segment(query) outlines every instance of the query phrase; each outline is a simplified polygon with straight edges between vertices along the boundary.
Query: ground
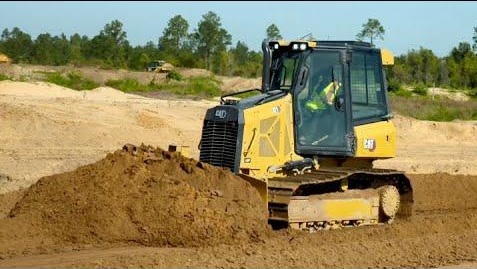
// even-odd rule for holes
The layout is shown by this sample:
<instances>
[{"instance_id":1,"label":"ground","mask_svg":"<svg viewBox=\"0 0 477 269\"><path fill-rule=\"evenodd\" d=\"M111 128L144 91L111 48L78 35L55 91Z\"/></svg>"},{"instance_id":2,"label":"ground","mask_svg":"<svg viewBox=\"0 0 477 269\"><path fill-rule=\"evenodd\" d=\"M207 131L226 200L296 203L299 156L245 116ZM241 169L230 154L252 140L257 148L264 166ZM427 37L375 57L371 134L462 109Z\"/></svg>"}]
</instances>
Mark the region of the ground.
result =
<instances>
[{"instance_id":1,"label":"ground","mask_svg":"<svg viewBox=\"0 0 477 269\"><path fill-rule=\"evenodd\" d=\"M20 253L5 251L18 242L6 242L0 239L0 267L71 267L258 267L432 267L477 262L477 199L477 123L467 121L442 123L416 120L396 115L394 119L398 134L398 158L375 162L376 167L404 170L411 178L415 194L415 214L411 220L395 222L391 225L327 231L310 234L293 231L273 231L258 242L238 244L225 244L184 247L145 246L137 242L108 243L107 245L73 246L57 249L26 250ZM98 88L89 92L79 92L49 84L3 81L0 85L0 120L2 124L0 131L0 217L6 219L10 211L23 196L25 189L45 176L73 170L80 166L101 160L109 153L117 150L127 143L152 145L167 149L168 144L188 146L192 157L197 159L202 120L206 109L216 105L218 101L162 100L123 93L108 87ZM235 78L228 80L231 86L244 82Z\"/></svg>"}]
</instances>

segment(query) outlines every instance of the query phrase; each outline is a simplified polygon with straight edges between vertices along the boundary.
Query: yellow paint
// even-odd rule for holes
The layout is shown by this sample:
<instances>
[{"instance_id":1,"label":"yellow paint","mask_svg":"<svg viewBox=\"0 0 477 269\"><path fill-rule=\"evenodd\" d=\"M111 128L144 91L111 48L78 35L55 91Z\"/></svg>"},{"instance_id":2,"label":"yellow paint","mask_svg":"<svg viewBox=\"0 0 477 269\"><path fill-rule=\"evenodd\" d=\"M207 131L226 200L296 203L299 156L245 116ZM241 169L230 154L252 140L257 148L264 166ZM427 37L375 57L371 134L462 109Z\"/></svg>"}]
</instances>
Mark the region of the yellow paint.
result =
<instances>
[{"instance_id":1,"label":"yellow paint","mask_svg":"<svg viewBox=\"0 0 477 269\"><path fill-rule=\"evenodd\" d=\"M255 178L265 179L272 176L283 176L282 174L268 173L269 166L279 166L289 161L303 159L303 158L295 154L294 149L294 142L292 104L292 99L290 93L282 98L260 105L249 108L244 110L244 131L242 145L242 156L240 166L241 172Z\"/></svg>"},{"instance_id":2,"label":"yellow paint","mask_svg":"<svg viewBox=\"0 0 477 269\"><path fill-rule=\"evenodd\" d=\"M381 49L382 65L394 65L394 57L391 51L390 51L386 49Z\"/></svg>"},{"instance_id":3,"label":"yellow paint","mask_svg":"<svg viewBox=\"0 0 477 269\"><path fill-rule=\"evenodd\" d=\"M363 199L347 199L345 200L326 200L322 201L320 208L317 210L323 211L328 220L343 220L366 219L372 219L372 207L370 201Z\"/></svg>"},{"instance_id":4,"label":"yellow paint","mask_svg":"<svg viewBox=\"0 0 477 269\"><path fill-rule=\"evenodd\" d=\"M11 60L7 55L0 53L0 63L7 63L7 64L11 63Z\"/></svg>"},{"instance_id":5,"label":"yellow paint","mask_svg":"<svg viewBox=\"0 0 477 269\"><path fill-rule=\"evenodd\" d=\"M292 199L288 206L288 217L290 222L326 221L358 220L367 220L378 219L378 209L379 205L377 197L370 197L369 199L363 198L328 199L321 200L305 199Z\"/></svg>"},{"instance_id":6,"label":"yellow paint","mask_svg":"<svg viewBox=\"0 0 477 269\"><path fill-rule=\"evenodd\" d=\"M383 158L391 158L396 156L396 131L395 127L391 121L383 121L379 122L357 126L354 127L354 131L357 139L357 147L355 157L359 157L374 158L378 159ZM374 144L374 148L369 146L372 142Z\"/></svg>"}]
</instances>

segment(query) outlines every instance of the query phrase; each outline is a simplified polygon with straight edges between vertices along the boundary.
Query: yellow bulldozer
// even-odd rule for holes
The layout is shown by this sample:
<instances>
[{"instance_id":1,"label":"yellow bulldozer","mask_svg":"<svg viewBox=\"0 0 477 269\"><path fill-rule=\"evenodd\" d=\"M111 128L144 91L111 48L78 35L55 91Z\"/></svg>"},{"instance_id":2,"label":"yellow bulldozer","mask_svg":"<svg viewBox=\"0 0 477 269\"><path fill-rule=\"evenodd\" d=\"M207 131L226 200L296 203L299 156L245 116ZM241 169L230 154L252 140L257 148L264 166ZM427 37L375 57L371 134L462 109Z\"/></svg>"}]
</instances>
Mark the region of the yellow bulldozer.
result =
<instances>
[{"instance_id":1,"label":"yellow bulldozer","mask_svg":"<svg viewBox=\"0 0 477 269\"><path fill-rule=\"evenodd\" d=\"M170 72L174 69L174 66L173 65L162 60L158 60L160 61L155 61L149 62L146 68L146 72L167 73Z\"/></svg>"},{"instance_id":2,"label":"yellow bulldozer","mask_svg":"<svg viewBox=\"0 0 477 269\"><path fill-rule=\"evenodd\" d=\"M396 130L393 124L387 94L386 78L383 66L394 64L393 53L383 49L378 49L365 42L351 41L292 41L276 40L262 42L263 59L262 88L223 95L219 105L208 110L204 118L200 146L200 161L229 169L249 182L258 189L268 210L269 223L274 227L288 227L308 231L365 225L389 224L398 217L407 218L412 215L413 193L410 181L402 171L373 168L373 160L396 157ZM234 96L256 90L256 95L240 99Z\"/></svg>"},{"instance_id":3,"label":"yellow bulldozer","mask_svg":"<svg viewBox=\"0 0 477 269\"><path fill-rule=\"evenodd\" d=\"M7 55L0 53L0 64L11 64L11 60Z\"/></svg>"}]
</instances>

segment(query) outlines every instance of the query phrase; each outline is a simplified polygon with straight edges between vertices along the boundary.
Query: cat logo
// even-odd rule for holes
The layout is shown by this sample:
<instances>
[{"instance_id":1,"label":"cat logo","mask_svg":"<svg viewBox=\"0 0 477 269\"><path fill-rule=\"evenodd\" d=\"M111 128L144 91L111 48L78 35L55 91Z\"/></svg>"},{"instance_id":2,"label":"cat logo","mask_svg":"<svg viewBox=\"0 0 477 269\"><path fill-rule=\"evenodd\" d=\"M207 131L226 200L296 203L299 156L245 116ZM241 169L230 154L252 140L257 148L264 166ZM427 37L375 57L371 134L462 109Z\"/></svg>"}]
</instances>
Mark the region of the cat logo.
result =
<instances>
[{"instance_id":1,"label":"cat logo","mask_svg":"<svg viewBox=\"0 0 477 269\"><path fill-rule=\"evenodd\" d=\"M215 111L215 117L217 117L221 119L224 119L225 118L227 114L226 110L219 109Z\"/></svg>"}]
</instances>

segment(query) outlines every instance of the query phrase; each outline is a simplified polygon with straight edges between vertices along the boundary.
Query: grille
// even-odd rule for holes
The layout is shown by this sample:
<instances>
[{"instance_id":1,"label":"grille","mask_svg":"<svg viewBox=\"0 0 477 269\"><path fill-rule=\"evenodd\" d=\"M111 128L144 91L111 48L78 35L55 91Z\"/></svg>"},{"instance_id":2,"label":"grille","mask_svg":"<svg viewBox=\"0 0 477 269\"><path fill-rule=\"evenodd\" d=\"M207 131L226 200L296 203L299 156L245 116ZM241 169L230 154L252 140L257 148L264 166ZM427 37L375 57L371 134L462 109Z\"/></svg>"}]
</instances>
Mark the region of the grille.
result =
<instances>
[{"instance_id":1,"label":"grille","mask_svg":"<svg viewBox=\"0 0 477 269\"><path fill-rule=\"evenodd\" d=\"M238 130L238 123L234 121L230 122L224 122L205 120L203 126L200 151L200 161L216 166L222 167L226 167L234 171L235 163L236 150Z\"/></svg>"}]
</instances>

